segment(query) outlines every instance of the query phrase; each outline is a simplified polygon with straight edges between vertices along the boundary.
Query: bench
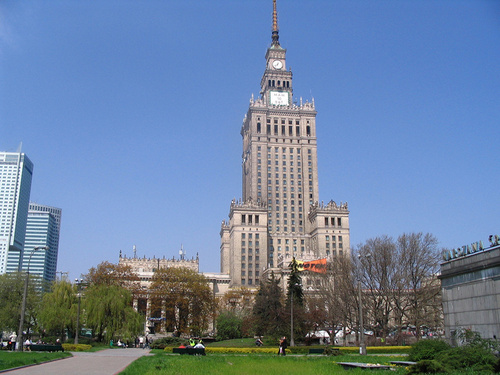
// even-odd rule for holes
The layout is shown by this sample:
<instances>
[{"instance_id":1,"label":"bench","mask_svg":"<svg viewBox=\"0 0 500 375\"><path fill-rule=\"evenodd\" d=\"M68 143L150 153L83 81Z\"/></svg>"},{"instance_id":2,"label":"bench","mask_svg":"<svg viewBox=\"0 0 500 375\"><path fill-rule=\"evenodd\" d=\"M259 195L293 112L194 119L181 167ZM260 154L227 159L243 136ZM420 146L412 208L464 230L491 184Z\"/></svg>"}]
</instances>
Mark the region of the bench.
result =
<instances>
[{"instance_id":1,"label":"bench","mask_svg":"<svg viewBox=\"0 0 500 375\"><path fill-rule=\"evenodd\" d=\"M188 347L184 348L173 348L173 353L175 354L179 354L184 355L182 354L195 355L201 355L205 356L206 355L205 350L204 348L199 348Z\"/></svg>"},{"instance_id":2,"label":"bench","mask_svg":"<svg viewBox=\"0 0 500 375\"><path fill-rule=\"evenodd\" d=\"M60 351L64 351L64 349L62 345L41 344L32 344L30 345L25 345L24 347L32 351L46 351L51 352Z\"/></svg>"},{"instance_id":3,"label":"bench","mask_svg":"<svg viewBox=\"0 0 500 375\"><path fill-rule=\"evenodd\" d=\"M325 349L323 348L310 348L309 350L309 354L325 354ZM341 350L338 348L328 348L327 351L330 352L338 352Z\"/></svg>"},{"instance_id":4,"label":"bench","mask_svg":"<svg viewBox=\"0 0 500 375\"><path fill-rule=\"evenodd\" d=\"M324 354L324 349L322 348L310 348L309 350L309 354Z\"/></svg>"},{"instance_id":5,"label":"bench","mask_svg":"<svg viewBox=\"0 0 500 375\"><path fill-rule=\"evenodd\" d=\"M402 366L409 366L414 365L418 362L408 361L390 361L390 363L395 365Z\"/></svg>"},{"instance_id":6,"label":"bench","mask_svg":"<svg viewBox=\"0 0 500 375\"><path fill-rule=\"evenodd\" d=\"M373 364L366 363L348 362L337 362L337 364L341 365L346 370L355 368L368 369L374 369L372 370L379 369L391 369L391 366L387 365Z\"/></svg>"}]
</instances>

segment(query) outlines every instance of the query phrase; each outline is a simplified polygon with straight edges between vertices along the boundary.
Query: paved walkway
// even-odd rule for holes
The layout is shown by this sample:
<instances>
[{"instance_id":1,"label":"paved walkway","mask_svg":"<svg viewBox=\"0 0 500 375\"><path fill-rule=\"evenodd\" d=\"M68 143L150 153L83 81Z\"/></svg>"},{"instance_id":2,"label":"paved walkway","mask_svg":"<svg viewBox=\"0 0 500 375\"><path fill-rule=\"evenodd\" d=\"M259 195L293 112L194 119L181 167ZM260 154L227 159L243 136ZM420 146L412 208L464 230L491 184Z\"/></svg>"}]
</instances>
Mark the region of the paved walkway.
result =
<instances>
[{"instance_id":1,"label":"paved walkway","mask_svg":"<svg viewBox=\"0 0 500 375\"><path fill-rule=\"evenodd\" d=\"M149 350L145 349L128 348L126 349L108 349L95 352L73 352L73 357L68 358L38 365L31 366L16 370L6 372L7 374L18 375L59 375L63 374L82 375L110 375L117 374L125 369L131 363L138 358L149 353Z\"/></svg>"}]
</instances>

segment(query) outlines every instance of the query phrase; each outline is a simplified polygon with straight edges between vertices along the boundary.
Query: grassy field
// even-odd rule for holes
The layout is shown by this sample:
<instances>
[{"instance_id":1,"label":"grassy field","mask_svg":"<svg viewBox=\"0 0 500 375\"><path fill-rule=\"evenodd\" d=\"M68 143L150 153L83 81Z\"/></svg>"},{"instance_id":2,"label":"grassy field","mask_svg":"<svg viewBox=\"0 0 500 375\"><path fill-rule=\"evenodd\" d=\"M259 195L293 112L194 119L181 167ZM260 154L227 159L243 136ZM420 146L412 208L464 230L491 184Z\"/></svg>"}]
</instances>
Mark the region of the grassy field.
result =
<instances>
[{"instance_id":1,"label":"grassy field","mask_svg":"<svg viewBox=\"0 0 500 375\"><path fill-rule=\"evenodd\" d=\"M4 350L0 350L0 370L3 370L23 366L32 364L36 364L66 357L71 356L71 354L66 352L55 352L51 353L47 352L13 352Z\"/></svg>"},{"instance_id":2,"label":"grassy field","mask_svg":"<svg viewBox=\"0 0 500 375\"><path fill-rule=\"evenodd\" d=\"M327 356L290 356L282 357L271 355L217 355L197 356L158 354L153 356L143 357L132 363L121 375L152 375L173 374L177 375L208 374L228 374L241 375L261 373L267 375L295 374L299 375L316 374L344 374L345 370L334 362L359 362L388 364L392 360L401 360L403 357L375 356L368 356L364 357L348 355L331 357ZM349 370L349 374L366 373L361 370ZM405 370L401 368L390 374L404 374Z\"/></svg>"}]
</instances>

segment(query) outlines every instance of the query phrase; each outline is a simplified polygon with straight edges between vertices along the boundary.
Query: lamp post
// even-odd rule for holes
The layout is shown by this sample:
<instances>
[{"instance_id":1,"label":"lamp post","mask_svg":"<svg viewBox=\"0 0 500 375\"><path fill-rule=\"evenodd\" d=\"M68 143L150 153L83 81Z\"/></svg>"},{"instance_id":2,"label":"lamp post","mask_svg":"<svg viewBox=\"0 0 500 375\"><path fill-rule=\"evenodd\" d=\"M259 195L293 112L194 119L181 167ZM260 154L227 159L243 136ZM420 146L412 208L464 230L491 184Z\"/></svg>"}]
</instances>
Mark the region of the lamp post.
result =
<instances>
[{"instance_id":1,"label":"lamp post","mask_svg":"<svg viewBox=\"0 0 500 375\"><path fill-rule=\"evenodd\" d=\"M366 348L364 332L363 315L362 299L361 286L361 282L359 279L358 283L359 297L359 311L360 331L360 347L359 354L362 355L366 355Z\"/></svg>"},{"instance_id":2,"label":"lamp post","mask_svg":"<svg viewBox=\"0 0 500 375\"><path fill-rule=\"evenodd\" d=\"M360 345L359 354L361 355L365 355L367 354L366 349L365 337L364 332L363 311L362 297L361 284L361 275L359 272L358 277L358 281L359 303L359 312L360 334ZM370 258L370 254L366 254L364 258L369 259ZM361 264L361 255L358 255L358 259L360 259L360 266Z\"/></svg>"},{"instance_id":3,"label":"lamp post","mask_svg":"<svg viewBox=\"0 0 500 375\"><path fill-rule=\"evenodd\" d=\"M17 344L17 351L22 351L24 342L23 337L23 327L26 308L26 304L28 288L29 278L29 271L31 259L35 251L43 249L43 250L47 250L50 248L47 246L36 246L31 250L29 258L28 263L25 282L24 287L23 297L21 309L21 313L18 331Z\"/></svg>"},{"instance_id":4,"label":"lamp post","mask_svg":"<svg viewBox=\"0 0 500 375\"><path fill-rule=\"evenodd\" d=\"M75 281L77 288L78 305L77 310L76 329L74 343L75 345L78 344L79 330L80 311L81 303L81 288L83 284L83 279L79 279L81 280L75 279Z\"/></svg>"}]
</instances>

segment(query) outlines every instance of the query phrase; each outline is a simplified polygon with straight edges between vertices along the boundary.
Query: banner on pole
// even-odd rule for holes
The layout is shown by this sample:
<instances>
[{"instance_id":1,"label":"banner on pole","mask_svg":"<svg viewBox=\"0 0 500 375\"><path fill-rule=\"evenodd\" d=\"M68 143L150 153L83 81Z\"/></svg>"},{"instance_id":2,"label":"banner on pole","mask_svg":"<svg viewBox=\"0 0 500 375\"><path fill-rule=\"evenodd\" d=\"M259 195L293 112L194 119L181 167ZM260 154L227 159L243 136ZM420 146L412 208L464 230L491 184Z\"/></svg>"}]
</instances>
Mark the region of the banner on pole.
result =
<instances>
[{"instance_id":1,"label":"banner on pole","mask_svg":"<svg viewBox=\"0 0 500 375\"><path fill-rule=\"evenodd\" d=\"M305 261L296 260L297 266L298 271L302 271L307 270L319 273L326 273L327 267L327 259L325 258L321 259L312 261L303 262Z\"/></svg>"}]
</instances>

